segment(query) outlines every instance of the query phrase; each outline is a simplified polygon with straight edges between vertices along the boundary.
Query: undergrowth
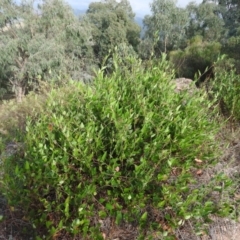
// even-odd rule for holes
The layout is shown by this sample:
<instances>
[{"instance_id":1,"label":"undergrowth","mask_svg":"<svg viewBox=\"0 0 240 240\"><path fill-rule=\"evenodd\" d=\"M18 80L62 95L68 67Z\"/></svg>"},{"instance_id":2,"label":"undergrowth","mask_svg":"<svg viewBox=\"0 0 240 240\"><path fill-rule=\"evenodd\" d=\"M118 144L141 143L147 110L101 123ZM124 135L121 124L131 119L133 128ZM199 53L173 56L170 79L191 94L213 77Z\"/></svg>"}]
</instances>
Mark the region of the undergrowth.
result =
<instances>
[{"instance_id":1,"label":"undergrowth","mask_svg":"<svg viewBox=\"0 0 240 240\"><path fill-rule=\"evenodd\" d=\"M226 117L235 122L235 124L239 123L240 117L240 75L236 73L236 69L227 61L225 54L216 61L215 66L216 72L215 70L215 75L214 80L210 82L209 87L211 93L215 98L220 107L220 112Z\"/></svg>"}]
</instances>

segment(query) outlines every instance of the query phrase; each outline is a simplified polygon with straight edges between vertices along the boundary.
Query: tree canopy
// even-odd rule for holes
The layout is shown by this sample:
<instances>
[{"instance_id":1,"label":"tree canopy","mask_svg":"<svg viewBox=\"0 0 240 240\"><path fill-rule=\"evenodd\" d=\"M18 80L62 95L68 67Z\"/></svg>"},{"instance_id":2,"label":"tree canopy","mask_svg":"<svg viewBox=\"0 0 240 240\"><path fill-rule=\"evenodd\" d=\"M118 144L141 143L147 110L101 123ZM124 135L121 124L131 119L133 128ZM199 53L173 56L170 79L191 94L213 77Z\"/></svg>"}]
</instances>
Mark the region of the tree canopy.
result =
<instances>
[{"instance_id":1,"label":"tree canopy","mask_svg":"<svg viewBox=\"0 0 240 240\"><path fill-rule=\"evenodd\" d=\"M223 19L220 16L221 11L221 7L215 3L213 2L204 2L198 5L195 3L190 3L187 7L188 12L190 21L189 26L187 31L188 37L189 38L191 38L197 35L201 35L202 36L204 41L219 41L223 37L226 30L224 27L225 24Z\"/></svg>"},{"instance_id":2,"label":"tree canopy","mask_svg":"<svg viewBox=\"0 0 240 240\"><path fill-rule=\"evenodd\" d=\"M181 45L185 37L185 33L188 23L187 12L183 9L176 6L176 0L154 0L150 6L151 8L152 15L147 15L144 19L144 24L146 31L145 38L151 39L156 46L155 51L162 52L166 52L172 49L177 48Z\"/></svg>"},{"instance_id":3,"label":"tree canopy","mask_svg":"<svg viewBox=\"0 0 240 240\"><path fill-rule=\"evenodd\" d=\"M0 44L5 47L0 47L0 71L1 75L0 82L10 85L18 100L20 100L27 91L36 89L40 80L45 81L52 80L61 75L63 76L67 75L74 78L78 79L82 71L87 68L87 62L92 61L91 35L85 23L78 20L74 15L70 7L60 0L45 0L38 6L38 10L34 8L34 2L27 1L23 1L18 5L8 0L4 0L1 9L0 27L1 25Z\"/></svg>"},{"instance_id":4,"label":"tree canopy","mask_svg":"<svg viewBox=\"0 0 240 240\"><path fill-rule=\"evenodd\" d=\"M135 15L132 10L131 6L128 0L121 0L119 3L115 0L106 0L101 2L94 2L90 4L86 14L86 19L90 22L92 29L93 42L93 46L94 52L96 56L101 62L105 56L109 53L109 50L113 50L117 45L124 43L132 47L136 50L139 42L140 34L140 28L134 20Z\"/></svg>"},{"instance_id":5,"label":"tree canopy","mask_svg":"<svg viewBox=\"0 0 240 240\"><path fill-rule=\"evenodd\" d=\"M113 65L113 54L117 53L122 59L123 67L130 63L125 59L129 57L139 57L145 60L152 56L159 58L163 53L176 52L171 57L178 51L183 52L189 55L193 39L201 39L201 46L215 46L219 53L227 54L228 58L240 69L240 4L238 0L203 0L201 4L191 3L184 9L177 6L177 0L155 0L150 4L151 14L144 17L144 28L141 33L141 27L135 22L135 15L128 0L104 0L90 3L85 15L78 19L69 5L61 0L43 0L36 8L36 0L22 0L17 3L12 0L2 0L0 8L0 97L7 91L13 91L19 100L24 94L30 91L39 89L39 81L53 81L70 78L78 80L89 80L92 69L106 64L109 71ZM198 52L203 64L194 64L196 67L212 63L208 58L209 54L205 54L205 50L201 47ZM195 68L190 70L192 76L199 69ZM185 55L178 54L178 58Z\"/></svg>"}]
</instances>

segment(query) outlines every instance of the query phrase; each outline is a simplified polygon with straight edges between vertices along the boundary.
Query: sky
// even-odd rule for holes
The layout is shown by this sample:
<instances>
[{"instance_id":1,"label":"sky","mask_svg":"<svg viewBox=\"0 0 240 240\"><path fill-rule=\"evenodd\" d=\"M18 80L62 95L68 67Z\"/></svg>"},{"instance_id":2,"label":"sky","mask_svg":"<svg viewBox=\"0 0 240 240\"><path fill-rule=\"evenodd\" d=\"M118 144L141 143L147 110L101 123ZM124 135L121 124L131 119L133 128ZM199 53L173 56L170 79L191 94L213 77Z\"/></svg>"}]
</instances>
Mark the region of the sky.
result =
<instances>
[{"instance_id":1,"label":"sky","mask_svg":"<svg viewBox=\"0 0 240 240\"><path fill-rule=\"evenodd\" d=\"M135 15L142 17L148 14L150 14L150 9L149 4L153 1L151 0L129 0L134 12L137 14ZM87 9L88 7L90 2L95 2L99 0L64 0L67 1L73 8L78 9ZM184 7L189 3L193 1L197 3L201 3L203 1L201 0L178 0L177 6Z\"/></svg>"}]
</instances>

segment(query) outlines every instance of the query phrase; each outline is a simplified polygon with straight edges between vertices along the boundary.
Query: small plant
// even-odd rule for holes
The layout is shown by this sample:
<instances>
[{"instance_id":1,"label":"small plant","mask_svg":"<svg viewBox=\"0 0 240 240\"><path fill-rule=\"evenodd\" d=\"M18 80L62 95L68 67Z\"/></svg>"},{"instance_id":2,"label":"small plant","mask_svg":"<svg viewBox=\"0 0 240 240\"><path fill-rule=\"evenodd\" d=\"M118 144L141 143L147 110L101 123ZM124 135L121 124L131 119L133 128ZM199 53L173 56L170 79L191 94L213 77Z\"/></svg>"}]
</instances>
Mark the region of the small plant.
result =
<instances>
[{"instance_id":1,"label":"small plant","mask_svg":"<svg viewBox=\"0 0 240 240\"><path fill-rule=\"evenodd\" d=\"M158 63L145 70L138 63L136 68L130 70L129 78L123 78L120 69L116 68L115 72L109 77L103 77L103 71L99 71L95 82L90 86L74 83L68 87L72 90L59 96L59 90L52 91L52 98L47 101L44 112L35 119L29 119L26 129L26 135L24 139L25 153L5 160L5 191L10 205L20 204L24 209L26 215L38 229L45 229L45 234L49 239L54 239L67 232L73 236L80 234L83 238L103 239L99 226L93 222L94 218L103 219L109 217L114 218L116 223L137 221L140 229L147 227L160 231L163 236L170 239L174 229L180 227L186 220L203 218L207 219L210 214L217 212L221 209L221 205L214 204L205 193L213 190L207 187L194 188L199 176L206 166L214 160L216 155L216 145L213 137L217 128L213 114L208 110L211 105L201 91L193 97L185 91L176 95L172 81L174 75L170 74L168 62L164 59ZM148 211L149 207L163 213L161 219L151 219ZM42 233L38 236L43 237Z\"/></svg>"}]
</instances>

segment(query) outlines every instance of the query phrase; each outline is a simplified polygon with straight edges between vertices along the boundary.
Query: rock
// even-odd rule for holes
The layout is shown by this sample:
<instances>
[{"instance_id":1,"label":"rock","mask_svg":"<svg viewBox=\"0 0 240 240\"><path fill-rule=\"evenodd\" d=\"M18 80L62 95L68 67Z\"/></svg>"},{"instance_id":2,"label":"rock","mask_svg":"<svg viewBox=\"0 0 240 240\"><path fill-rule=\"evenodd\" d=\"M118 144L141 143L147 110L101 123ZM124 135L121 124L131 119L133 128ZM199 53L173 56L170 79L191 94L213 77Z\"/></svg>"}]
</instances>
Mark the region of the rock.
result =
<instances>
[{"instance_id":1,"label":"rock","mask_svg":"<svg viewBox=\"0 0 240 240\"><path fill-rule=\"evenodd\" d=\"M176 85L175 92L178 93L184 90L188 90L189 92L189 93L193 94L196 90L197 92L197 88L194 83L193 80L186 78L178 78L171 81Z\"/></svg>"},{"instance_id":2,"label":"rock","mask_svg":"<svg viewBox=\"0 0 240 240\"><path fill-rule=\"evenodd\" d=\"M13 156L13 155L18 153L19 154L23 151L23 147L24 147L23 143L12 142L8 142L5 147L5 150L4 148L1 154L0 152L0 180L3 174L3 163L4 159L9 157Z\"/></svg>"}]
</instances>

